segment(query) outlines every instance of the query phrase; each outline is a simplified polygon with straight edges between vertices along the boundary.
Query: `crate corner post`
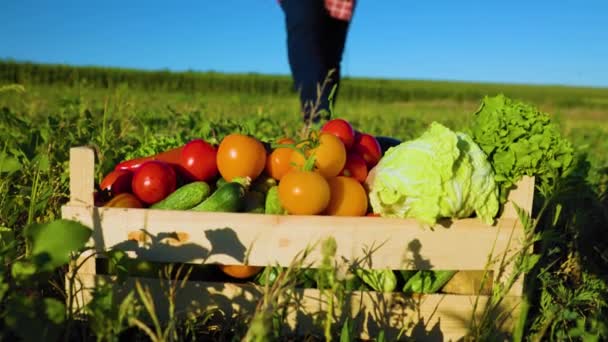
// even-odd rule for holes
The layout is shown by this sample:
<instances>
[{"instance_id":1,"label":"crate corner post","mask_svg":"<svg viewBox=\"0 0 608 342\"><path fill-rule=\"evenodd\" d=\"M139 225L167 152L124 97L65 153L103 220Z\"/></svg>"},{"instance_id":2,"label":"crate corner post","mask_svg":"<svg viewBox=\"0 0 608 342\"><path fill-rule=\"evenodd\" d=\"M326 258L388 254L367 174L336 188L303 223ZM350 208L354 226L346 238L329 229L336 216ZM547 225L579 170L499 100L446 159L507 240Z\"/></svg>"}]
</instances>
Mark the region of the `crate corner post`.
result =
<instances>
[{"instance_id":1,"label":"crate corner post","mask_svg":"<svg viewBox=\"0 0 608 342\"><path fill-rule=\"evenodd\" d=\"M94 227L93 217L94 203L94 178L95 156L94 150L89 147L71 147L69 155L69 187L70 195L69 202L62 207L62 218L77 221L91 228ZM91 300L91 291L95 284L96 267L94 251L88 250L79 255L74 264L70 265L68 273L65 277L66 285L66 301L72 305L71 307L73 311L78 311ZM89 247L93 246L93 238L86 244ZM82 208L86 208L87 215L82 216ZM72 274L74 283L72 287L70 283ZM79 265L74 275L74 265Z\"/></svg>"}]
</instances>

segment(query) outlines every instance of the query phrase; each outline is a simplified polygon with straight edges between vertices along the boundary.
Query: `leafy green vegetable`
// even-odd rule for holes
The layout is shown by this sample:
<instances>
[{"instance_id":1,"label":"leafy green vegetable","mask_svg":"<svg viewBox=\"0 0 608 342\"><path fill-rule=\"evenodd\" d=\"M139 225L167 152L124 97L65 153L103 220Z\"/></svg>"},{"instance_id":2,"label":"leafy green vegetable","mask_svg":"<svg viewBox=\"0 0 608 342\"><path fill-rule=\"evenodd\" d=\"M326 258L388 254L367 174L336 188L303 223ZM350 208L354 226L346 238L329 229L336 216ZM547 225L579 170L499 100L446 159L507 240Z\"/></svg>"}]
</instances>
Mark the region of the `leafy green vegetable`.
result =
<instances>
[{"instance_id":1,"label":"leafy green vegetable","mask_svg":"<svg viewBox=\"0 0 608 342\"><path fill-rule=\"evenodd\" d=\"M493 97L485 97L476 113L470 129L473 140L478 144L488 157L493 167L495 174L495 179L499 187L501 204L505 202L510 188L525 175L536 176L542 186L555 180L565 173L571 165L573 160L573 148L567 140L561 137L558 127L552 123L548 114L541 112L533 106L507 98L503 94Z\"/></svg>"},{"instance_id":2,"label":"leafy green vegetable","mask_svg":"<svg viewBox=\"0 0 608 342\"><path fill-rule=\"evenodd\" d=\"M403 292L410 293L435 293L438 291L452 278L456 271L437 271L423 270L421 271L404 271L402 274L406 280L406 282L403 288Z\"/></svg>"},{"instance_id":3,"label":"leafy green vegetable","mask_svg":"<svg viewBox=\"0 0 608 342\"><path fill-rule=\"evenodd\" d=\"M368 285L374 290L380 292L391 292L395 290L397 284L397 280L395 275L392 270L388 269L382 270L370 270L359 268L356 269L356 274L364 283Z\"/></svg>"},{"instance_id":4,"label":"leafy green vegetable","mask_svg":"<svg viewBox=\"0 0 608 342\"><path fill-rule=\"evenodd\" d=\"M461 218L470 216L474 211L485 223L492 223L499 207L493 171L483 152L467 134L454 132L437 122L433 122L428 130L417 139L408 141L390 149L380 161L367 179L370 201L373 211L384 216L414 218L424 223L433 225L438 218L445 217Z\"/></svg>"},{"instance_id":5,"label":"leafy green vegetable","mask_svg":"<svg viewBox=\"0 0 608 342\"><path fill-rule=\"evenodd\" d=\"M122 159L126 160L154 155L171 149L185 145L187 141L184 137L177 135L166 136L164 135L155 135L144 140L137 148L133 149L129 146L124 146L122 149L126 151L125 157Z\"/></svg>"}]
</instances>

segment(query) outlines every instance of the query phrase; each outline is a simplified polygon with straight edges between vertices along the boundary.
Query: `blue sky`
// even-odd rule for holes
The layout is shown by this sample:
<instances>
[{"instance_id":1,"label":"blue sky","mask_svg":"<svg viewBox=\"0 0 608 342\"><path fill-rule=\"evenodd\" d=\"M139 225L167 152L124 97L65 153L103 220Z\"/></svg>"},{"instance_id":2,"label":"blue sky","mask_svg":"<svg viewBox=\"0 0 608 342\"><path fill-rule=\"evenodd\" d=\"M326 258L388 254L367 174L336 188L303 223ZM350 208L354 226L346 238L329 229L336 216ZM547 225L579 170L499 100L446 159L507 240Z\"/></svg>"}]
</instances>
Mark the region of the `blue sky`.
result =
<instances>
[{"instance_id":1,"label":"blue sky","mask_svg":"<svg viewBox=\"0 0 608 342\"><path fill-rule=\"evenodd\" d=\"M346 76L415 79L429 79L525 83L608 86L608 0L452 1L360 0L350 30L343 62L343 72ZM39 62L157 69L289 74L283 13L275 0L126 1L40 0L1 0L0 5L0 57Z\"/></svg>"}]
</instances>

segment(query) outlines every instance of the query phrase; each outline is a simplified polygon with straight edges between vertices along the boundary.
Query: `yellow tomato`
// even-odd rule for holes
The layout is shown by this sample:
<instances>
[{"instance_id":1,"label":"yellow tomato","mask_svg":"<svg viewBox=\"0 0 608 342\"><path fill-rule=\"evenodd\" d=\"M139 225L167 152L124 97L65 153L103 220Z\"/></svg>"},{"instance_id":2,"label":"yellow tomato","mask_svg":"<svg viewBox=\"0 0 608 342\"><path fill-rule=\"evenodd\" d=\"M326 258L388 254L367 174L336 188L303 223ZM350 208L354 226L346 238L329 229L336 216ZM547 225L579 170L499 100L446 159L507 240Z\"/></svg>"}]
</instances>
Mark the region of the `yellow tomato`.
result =
<instances>
[{"instance_id":1,"label":"yellow tomato","mask_svg":"<svg viewBox=\"0 0 608 342\"><path fill-rule=\"evenodd\" d=\"M267 174L274 179L279 180L288 172L292 169L291 162L292 155L295 151L290 148L277 148L271 152L267 160L265 169Z\"/></svg>"},{"instance_id":2,"label":"yellow tomato","mask_svg":"<svg viewBox=\"0 0 608 342\"><path fill-rule=\"evenodd\" d=\"M120 193L112 198L111 200L105 203L104 207L128 208L143 208L143 205L139 199L134 195L130 193Z\"/></svg>"},{"instance_id":3,"label":"yellow tomato","mask_svg":"<svg viewBox=\"0 0 608 342\"><path fill-rule=\"evenodd\" d=\"M346 162L346 149L342 141L335 135L328 133L322 133L319 137L319 145L312 150L311 154L315 156L315 167L324 177L328 178L337 176L343 169Z\"/></svg>"},{"instance_id":4,"label":"yellow tomato","mask_svg":"<svg viewBox=\"0 0 608 342\"><path fill-rule=\"evenodd\" d=\"M315 170L325 177L328 178L337 176L343 169L345 165L347 157L345 146L339 138L332 134L326 133L321 133L318 137L318 144L313 148L308 148L307 144L300 145L305 150L306 158L315 157L315 162L314 164ZM292 168L301 169L305 162L305 156L298 152L294 152L291 158Z\"/></svg>"},{"instance_id":5,"label":"yellow tomato","mask_svg":"<svg viewBox=\"0 0 608 342\"><path fill-rule=\"evenodd\" d=\"M255 138L240 134L230 134L221 141L217 153L217 166L219 171L223 178L229 181L236 177L248 177L253 180L259 176L264 169L266 162L266 151L262 143Z\"/></svg>"},{"instance_id":6,"label":"yellow tomato","mask_svg":"<svg viewBox=\"0 0 608 342\"><path fill-rule=\"evenodd\" d=\"M329 202L330 196L330 189L328 183L322 175L313 171L305 171L293 170L284 175L279 184L279 198L282 206L286 209L289 214L300 215L314 215L322 213L326 208Z\"/></svg>"},{"instance_id":7,"label":"yellow tomato","mask_svg":"<svg viewBox=\"0 0 608 342\"><path fill-rule=\"evenodd\" d=\"M330 188L330 198L329 203L325 211L325 214L335 216L365 216L367 212L368 202L367 194L362 184L353 178L344 176L340 176L336 177L330 178L327 181Z\"/></svg>"}]
</instances>

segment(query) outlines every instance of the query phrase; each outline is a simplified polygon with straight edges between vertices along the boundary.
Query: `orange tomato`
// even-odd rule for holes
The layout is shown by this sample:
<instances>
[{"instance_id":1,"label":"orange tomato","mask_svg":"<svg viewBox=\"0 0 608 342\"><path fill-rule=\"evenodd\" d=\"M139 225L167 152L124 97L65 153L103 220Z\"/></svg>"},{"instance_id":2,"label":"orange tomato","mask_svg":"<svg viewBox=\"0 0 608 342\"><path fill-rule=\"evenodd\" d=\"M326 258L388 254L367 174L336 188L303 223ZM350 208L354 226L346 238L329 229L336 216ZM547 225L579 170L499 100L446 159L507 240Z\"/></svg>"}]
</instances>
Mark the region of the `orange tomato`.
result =
<instances>
[{"instance_id":1,"label":"orange tomato","mask_svg":"<svg viewBox=\"0 0 608 342\"><path fill-rule=\"evenodd\" d=\"M287 145L288 144L295 144L295 140L291 139L293 138L286 137L282 137L284 138L280 138L277 140L277 144Z\"/></svg>"},{"instance_id":2,"label":"orange tomato","mask_svg":"<svg viewBox=\"0 0 608 342\"><path fill-rule=\"evenodd\" d=\"M335 135L328 133L322 133L319 137L319 145L310 152L315 156L315 167L324 177L328 178L337 176L342 170L346 162L346 149L342 141Z\"/></svg>"},{"instance_id":3,"label":"orange tomato","mask_svg":"<svg viewBox=\"0 0 608 342\"><path fill-rule=\"evenodd\" d=\"M293 150L291 156L290 154L290 159L289 163L290 167L290 170L302 170L306 160L310 154L310 151L304 147L304 152L305 152L307 156L305 156L299 151ZM301 147L303 146L299 146L297 147Z\"/></svg>"},{"instance_id":4,"label":"orange tomato","mask_svg":"<svg viewBox=\"0 0 608 342\"><path fill-rule=\"evenodd\" d=\"M243 279L249 278L255 275L261 271L264 267L253 266L231 265L219 265L219 269L224 273L234 278Z\"/></svg>"},{"instance_id":5,"label":"orange tomato","mask_svg":"<svg viewBox=\"0 0 608 342\"><path fill-rule=\"evenodd\" d=\"M268 175L276 180L280 180L286 173L292 169L291 162L291 156L294 151L292 148L284 147L280 147L272 151L269 155L266 162L265 170ZM282 138L276 141L279 144L293 144L296 142L290 138Z\"/></svg>"},{"instance_id":6,"label":"orange tomato","mask_svg":"<svg viewBox=\"0 0 608 342\"><path fill-rule=\"evenodd\" d=\"M367 194L362 184L353 178L344 176L339 176L327 179L330 189L330 198L329 203L325 211L325 214L335 216L366 216L368 205L368 199Z\"/></svg>"},{"instance_id":7,"label":"orange tomato","mask_svg":"<svg viewBox=\"0 0 608 342\"><path fill-rule=\"evenodd\" d=\"M143 208L143 205L139 199L134 195L130 193L122 193L115 196L103 206L105 207L128 208Z\"/></svg>"},{"instance_id":8,"label":"orange tomato","mask_svg":"<svg viewBox=\"0 0 608 342\"><path fill-rule=\"evenodd\" d=\"M289 214L302 215L313 215L322 213L326 208L330 199L330 188L327 182L323 176L317 172L311 171L305 171L293 170L284 175L279 184L279 199L282 206L286 209Z\"/></svg>"},{"instance_id":9,"label":"orange tomato","mask_svg":"<svg viewBox=\"0 0 608 342\"><path fill-rule=\"evenodd\" d=\"M252 137L240 134L230 134L221 141L217 153L217 166L220 173L223 178L229 181L236 177L249 177L253 180L259 176L264 169L266 162L266 151L262 143L258 140Z\"/></svg>"},{"instance_id":10,"label":"orange tomato","mask_svg":"<svg viewBox=\"0 0 608 342\"><path fill-rule=\"evenodd\" d=\"M321 133L318 137L318 145L313 148L308 148L307 144L300 145L304 150L306 154L306 158L300 152L294 152L291 158L292 168L301 169L305 162L305 159L315 155L315 169L325 177L327 178L337 176L343 169L346 162L346 148L340 139L334 135L329 133Z\"/></svg>"}]
</instances>

